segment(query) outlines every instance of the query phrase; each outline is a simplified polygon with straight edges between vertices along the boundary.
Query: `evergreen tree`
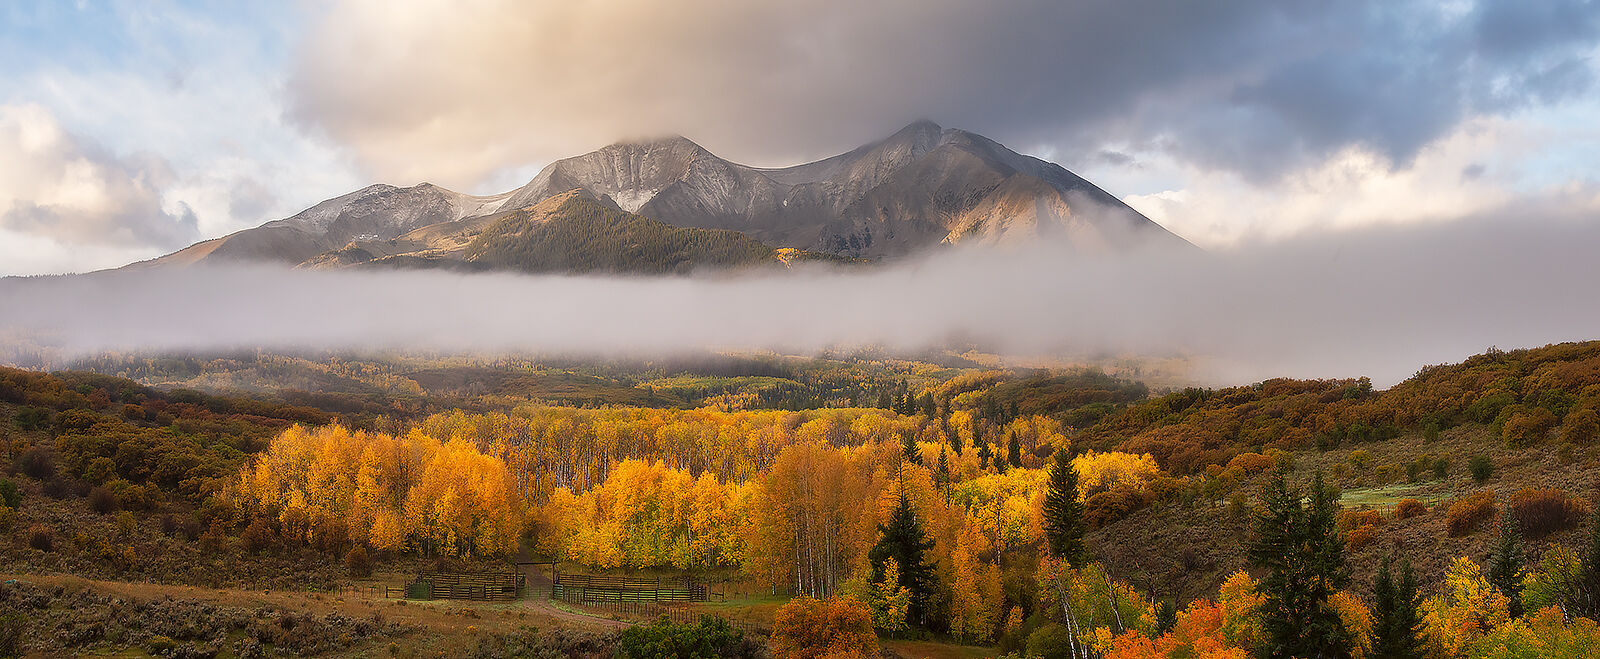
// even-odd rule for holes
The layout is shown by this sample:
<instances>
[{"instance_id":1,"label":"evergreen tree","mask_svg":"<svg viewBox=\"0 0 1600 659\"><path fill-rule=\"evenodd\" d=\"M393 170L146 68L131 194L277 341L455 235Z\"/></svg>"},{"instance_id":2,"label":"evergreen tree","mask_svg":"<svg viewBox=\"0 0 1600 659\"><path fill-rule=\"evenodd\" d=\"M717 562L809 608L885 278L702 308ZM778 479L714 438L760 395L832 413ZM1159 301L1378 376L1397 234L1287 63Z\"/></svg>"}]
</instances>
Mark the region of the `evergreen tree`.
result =
<instances>
[{"instance_id":1,"label":"evergreen tree","mask_svg":"<svg viewBox=\"0 0 1600 659\"><path fill-rule=\"evenodd\" d=\"M1249 548L1251 563L1269 571L1257 587L1264 597L1259 611L1264 639L1256 654L1265 658L1313 657L1340 659L1351 657L1351 637L1329 599L1348 579L1344 566L1344 544L1336 530L1336 493L1325 485L1319 472L1309 493L1309 502L1303 502L1301 490L1288 487L1283 470L1276 472L1264 499L1264 510L1256 522L1256 535Z\"/></svg>"},{"instance_id":2,"label":"evergreen tree","mask_svg":"<svg viewBox=\"0 0 1600 659\"><path fill-rule=\"evenodd\" d=\"M989 469L991 460L993 454L988 443L980 444L978 455L980 470L985 471Z\"/></svg>"},{"instance_id":3,"label":"evergreen tree","mask_svg":"<svg viewBox=\"0 0 1600 659\"><path fill-rule=\"evenodd\" d=\"M1373 626L1372 631L1372 658L1377 659L1421 659L1423 643L1419 633L1422 628L1420 610L1420 598L1409 561L1402 560L1400 581L1397 587L1391 577L1390 560L1386 557L1380 566L1374 586Z\"/></svg>"},{"instance_id":4,"label":"evergreen tree","mask_svg":"<svg viewBox=\"0 0 1600 659\"><path fill-rule=\"evenodd\" d=\"M948 452L945 448L941 447L939 458L935 472L935 483L942 489L951 484L952 480L948 460Z\"/></svg>"},{"instance_id":5,"label":"evergreen tree","mask_svg":"<svg viewBox=\"0 0 1600 659\"><path fill-rule=\"evenodd\" d=\"M884 570L890 558L899 567L900 585L910 593L911 599L907 617L916 624L924 624L928 605L928 599L936 584L932 566L926 562L926 555L935 545L923 531L910 500L906 497L902 480L895 507L886 523L878 526L880 537L867 556L872 566L874 583L882 583Z\"/></svg>"},{"instance_id":6,"label":"evergreen tree","mask_svg":"<svg viewBox=\"0 0 1600 659\"><path fill-rule=\"evenodd\" d=\"M963 447L963 441L958 432L953 432L948 423L948 419L945 420L945 431L951 450L958 456L962 455Z\"/></svg>"},{"instance_id":7,"label":"evergreen tree","mask_svg":"<svg viewBox=\"0 0 1600 659\"><path fill-rule=\"evenodd\" d=\"M1575 585L1575 598L1574 614L1592 618L1600 617L1600 501L1592 507L1590 522L1590 540L1581 558L1578 579Z\"/></svg>"},{"instance_id":8,"label":"evergreen tree","mask_svg":"<svg viewBox=\"0 0 1600 659\"><path fill-rule=\"evenodd\" d=\"M934 399L931 393L925 392L919 399L919 406L922 413L931 419L937 414L937 410Z\"/></svg>"},{"instance_id":9,"label":"evergreen tree","mask_svg":"<svg viewBox=\"0 0 1600 659\"><path fill-rule=\"evenodd\" d=\"M1510 599L1510 616L1515 617L1522 616L1521 594L1524 557L1520 534L1515 522L1507 511L1502 517L1500 525L1500 536L1498 544L1490 556L1488 562L1487 581Z\"/></svg>"},{"instance_id":10,"label":"evergreen tree","mask_svg":"<svg viewBox=\"0 0 1600 659\"><path fill-rule=\"evenodd\" d=\"M886 390L881 390L878 395L876 405L877 408L887 410L891 408L891 400L889 392Z\"/></svg>"},{"instance_id":11,"label":"evergreen tree","mask_svg":"<svg viewBox=\"0 0 1600 659\"><path fill-rule=\"evenodd\" d=\"M1049 476L1048 488L1043 504L1044 529L1051 555L1058 558L1071 567L1080 567L1088 560L1084 540L1086 529L1083 517L1083 505L1079 498L1079 479L1066 449L1057 449Z\"/></svg>"},{"instance_id":12,"label":"evergreen tree","mask_svg":"<svg viewBox=\"0 0 1600 659\"><path fill-rule=\"evenodd\" d=\"M902 456L905 461L913 464L921 466L923 463L921 452L914 437L911 433L904 433L902 436Z\"/></svg>"},{"instance_id":13,"label":"evergreen tree","mask_svg":"<svg viewBox=\"0 0 1600 659\"><path fill-rule=\"evenodd\" d=\"M1022 467L1020 443L1016 433L1014 431L1009 434L1007 452L1008 450L1007 460L1012 467Z\"/></svg>"},{"instance_id":14,"label":"evergreen tree","mask_svg":"<svg viewBox=\"0 0 1600 659\"><path fill-rule=\"evenodd\" d=\"M1157 606L1155 610L1156 621L1155 626L1155 634L1164 634L1172 630L1175 626L1178 611L1176 606L1171 599L1162 599Z\"/></svg>"}]
</instances>

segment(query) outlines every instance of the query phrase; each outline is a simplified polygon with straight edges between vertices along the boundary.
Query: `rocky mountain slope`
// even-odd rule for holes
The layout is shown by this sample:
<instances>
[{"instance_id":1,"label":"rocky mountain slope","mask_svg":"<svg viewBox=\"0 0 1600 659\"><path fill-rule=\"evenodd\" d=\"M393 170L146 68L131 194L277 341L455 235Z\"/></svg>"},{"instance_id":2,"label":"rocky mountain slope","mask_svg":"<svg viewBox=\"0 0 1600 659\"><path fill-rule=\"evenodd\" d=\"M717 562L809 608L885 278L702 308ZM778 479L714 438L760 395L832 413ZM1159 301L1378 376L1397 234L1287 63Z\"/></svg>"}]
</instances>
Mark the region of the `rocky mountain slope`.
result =
<instances>
[{"instance_id":1,"label":"rocky mountain slope","mask_svg":"<svg viewBox=\"0 0 1600 659\"><path fill-rule=\"evenodd\" d=\"M359 240L303 262L300 267L323 269L356 268L443 268L474 271L493 270L546 273L672 274L704 269L783 265L796 261L843 260L838 257L770 247L736 231L671 226L621 209L607 197L598 197L579 188L549 197L529 207L422 227L390 240Z\"/></svg>"},{"instance_id":2,"label":"rocky mountain slope","mask_svg":"<svg viewBox=\"0 0 1600 659\"><path fill-rule=\"evenodd\" d=\"M198 244L140 266L241 261L267 261L323 268L406 260L419 251L443 250L443 254L409 260L417 264L464 262L459 253L483 231L513 213L576 189L625 211L676 227L736 231L764 245L853 258L880 259L906 256L944 245L1053 241L1080 252L1118 250L1145 244L1188 246L1185 242L1099 188L1058 165L1016 153L982 136L920 120L887 138L828 159L786 168L757 168L726 161L684 137L615 144L585 155L553 162L521 188L491 197L468 196L428 184L403 189L379 185L323 202L295 216Z\"/></svg>"}]
</instances>

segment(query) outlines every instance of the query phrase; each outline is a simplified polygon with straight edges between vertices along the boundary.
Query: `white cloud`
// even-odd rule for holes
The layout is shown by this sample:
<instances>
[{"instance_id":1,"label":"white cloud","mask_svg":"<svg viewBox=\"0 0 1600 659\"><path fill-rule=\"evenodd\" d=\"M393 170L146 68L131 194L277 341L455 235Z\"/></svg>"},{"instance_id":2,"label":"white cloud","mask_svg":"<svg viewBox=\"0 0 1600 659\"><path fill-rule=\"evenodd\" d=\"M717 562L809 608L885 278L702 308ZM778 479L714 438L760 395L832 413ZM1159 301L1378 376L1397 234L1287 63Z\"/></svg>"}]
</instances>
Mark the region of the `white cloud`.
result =
<instances>
[{"instance_id":1,"label":"white cloud","mask_svg":"<svg viewBox=\"0 0 1600 659\"><path fill-rule=\"evenodd\" d=\"M0 230L53 238L66 243L168 248L189 244L198 236L194 214L182 205L170 212L163 207L160 190L174 179L172 171L163 160L149 155L117 156L105 153L97 145L67 133L49 111L37 105L0 106Z\"/></svg>"},{"instance_id":2,"label":"white cloud","mask_svg":"<svg viewBox=\"0 0 1600 659\"><path fill-rule=\"evenodd\" d=\"M1278 240L1310 231L1340 231L1375 225L1445 222L1492 212L1512 212L1521 203L1557 197L1574 206L1571 210L1600 213L1600 199L1583 191L1600 189L1597 170L1539 171L1533 160L1563 151L1600 148L1600 140L1565 130L1556 131L1543 122L1526 118L1480 118L1463 124L1451 134L1423 148L1407 166L1397 166L1379 154L1359 146L1349 146L1317 164L1270 181L1253 181L1232 172L1205 168L1147 153L1142 165L1161 172L1137 174L1181 181L1181 187L1145 194L1126 195L1123 200L1152 219L1202 247L1223 247L1245 242Z\"/></svg>"}]
</instances>

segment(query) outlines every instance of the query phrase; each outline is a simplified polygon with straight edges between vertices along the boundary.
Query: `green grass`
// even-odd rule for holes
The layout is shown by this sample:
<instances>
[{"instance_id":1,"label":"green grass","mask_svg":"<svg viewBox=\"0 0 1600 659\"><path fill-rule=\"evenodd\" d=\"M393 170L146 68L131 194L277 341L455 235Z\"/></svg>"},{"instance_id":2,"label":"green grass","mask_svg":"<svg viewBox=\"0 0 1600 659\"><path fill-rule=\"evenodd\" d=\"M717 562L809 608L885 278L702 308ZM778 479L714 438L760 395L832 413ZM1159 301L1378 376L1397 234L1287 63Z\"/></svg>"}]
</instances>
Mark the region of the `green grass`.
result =
<instances>
[{"instance_id":1,"label":"green grass","mask_svg":"<svg viewBox=\"0 0 1600 659\"><path fill-rule=\"evenodd\" d=\"M998 651L994 648L960 645L928 641L888 640L880 643L885 647L893 650L907 659L972 659L998 656Z\"/></svg>"},{"instance_id":2,"label":"green grass","mask_svg":"<svg viewBox=\"0 0 1600 659\"><path fill-rule=\"evenodd\" d=\"M1401 499L1414 498L1431 505L1447 498L1449 493L1440 491L1424 492L1420 491L1439 484L1435 480L1426 482L1393 484L1384 486L1345 490L1340 496L1340 504L1346 508L1357 508L1363 506L1369 506L1375 508L1394 507Z\"/></svg>"}]
</instances>

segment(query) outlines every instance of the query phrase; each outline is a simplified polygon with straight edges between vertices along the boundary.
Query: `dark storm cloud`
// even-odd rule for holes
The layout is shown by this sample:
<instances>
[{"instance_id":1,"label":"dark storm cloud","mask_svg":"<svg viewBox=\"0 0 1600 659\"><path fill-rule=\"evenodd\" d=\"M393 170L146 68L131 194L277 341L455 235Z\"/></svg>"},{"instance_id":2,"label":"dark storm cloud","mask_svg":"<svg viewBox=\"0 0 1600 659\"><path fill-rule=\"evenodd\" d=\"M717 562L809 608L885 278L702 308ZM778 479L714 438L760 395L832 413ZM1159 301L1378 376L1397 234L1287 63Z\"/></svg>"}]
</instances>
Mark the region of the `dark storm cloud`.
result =
<instances>
[{"instance_id":1,"label":"dark storm cloud","mask_svg":"<svg viewBox=\"0 0 1600 659\"><path fill-rule=\"evenodd\" d=\"M445 182L469 186L497 169L581 152L623 137L660 133L684 133L728 157L768 164L788 163L848 149L920 116L984 133L1014 146L1049 145L1061 152L1093 154L1108 143L1162 147L1190 160L1265 178L1351 145L1364 146L1401 164L1468 117L1567 99L1592 92L1600 3L1591 1L1525 2L1490 0L1466 5L1379 0L1335 2L1240 0L1206 3L1148 0L1033 0L744 3L715 0L656 3L609 0L581 3L485 2L468 11L446 2L398 18L387 3L352 0L324 13L304 45L290 85L297 120L346 144L379 176L406 180L443 174Z\"/></svg>"}]
</instances>

